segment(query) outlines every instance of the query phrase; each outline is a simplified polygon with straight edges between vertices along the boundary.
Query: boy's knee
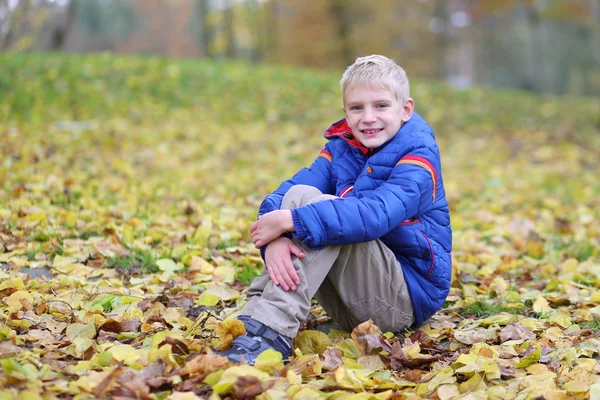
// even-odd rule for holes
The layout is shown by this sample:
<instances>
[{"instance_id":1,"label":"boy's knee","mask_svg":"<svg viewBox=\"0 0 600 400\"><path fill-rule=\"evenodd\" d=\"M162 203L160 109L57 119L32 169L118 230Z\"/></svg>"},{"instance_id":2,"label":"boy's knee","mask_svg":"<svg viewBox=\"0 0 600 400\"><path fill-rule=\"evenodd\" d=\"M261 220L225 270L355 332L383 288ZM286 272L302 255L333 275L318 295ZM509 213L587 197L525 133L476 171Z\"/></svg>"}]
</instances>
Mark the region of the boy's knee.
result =
<instances>
[{"instance_id":1,"label":"boy's knee","mask_svg":"<svg viewBox=\"0 0 600 400\"><path fill-rule=\"evenodd\" d=\"M306 204L306 205L322 201L327 200L335 199L339 197L327 194L320 194L310 199Z\"/></svg>"},{"instance_id":2,"label":"boy's knee","mask_svg":"<svg viewBox=\"0 0 600 400\"><path fill-rule=\"evenodd\" d=\"M320 196L323 193L315 187L307 185L294 185L288 190L283 199L281 209L291 209L305 205L313 198Z\"/></svg>"}]
</instances>

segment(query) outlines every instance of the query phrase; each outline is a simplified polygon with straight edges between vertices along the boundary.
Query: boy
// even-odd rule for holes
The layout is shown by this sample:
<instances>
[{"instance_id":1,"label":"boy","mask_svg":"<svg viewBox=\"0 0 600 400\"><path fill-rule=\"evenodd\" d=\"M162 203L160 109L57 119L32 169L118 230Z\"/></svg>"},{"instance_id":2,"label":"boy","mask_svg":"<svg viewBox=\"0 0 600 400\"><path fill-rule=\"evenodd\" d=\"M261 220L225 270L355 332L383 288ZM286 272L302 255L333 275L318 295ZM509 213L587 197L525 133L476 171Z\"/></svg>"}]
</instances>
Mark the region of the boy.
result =
<instances>
[{"instance_id":1,"label":"boy","mask_svg":"<svg viewBox=\"0 0 600 400\"><path fill-rule=\"evenodd\" d=\"M246 325L247 335L235 338L232 348L221 353L234 361L244 360L252 365L262 351L273 347L287 358L292 354L292 340L309 313L313 295L330 316L348 331L370 318L384 331L398 332L425 321L441 307L449 291L451 271L451 227L442 179L439 153L433 131L421 117L414 113L414 101L409 96L409 82L403 69L386 57L374 55L360 58L344 72L341 82L345 119L334 123L325 133L328 142L310 168L302 169L264 199L259 210L259 218L250 228L253 241L265 261L264 274L253 281L247 293L248 301L238 317Z\"/></svg>"}]
</instances>

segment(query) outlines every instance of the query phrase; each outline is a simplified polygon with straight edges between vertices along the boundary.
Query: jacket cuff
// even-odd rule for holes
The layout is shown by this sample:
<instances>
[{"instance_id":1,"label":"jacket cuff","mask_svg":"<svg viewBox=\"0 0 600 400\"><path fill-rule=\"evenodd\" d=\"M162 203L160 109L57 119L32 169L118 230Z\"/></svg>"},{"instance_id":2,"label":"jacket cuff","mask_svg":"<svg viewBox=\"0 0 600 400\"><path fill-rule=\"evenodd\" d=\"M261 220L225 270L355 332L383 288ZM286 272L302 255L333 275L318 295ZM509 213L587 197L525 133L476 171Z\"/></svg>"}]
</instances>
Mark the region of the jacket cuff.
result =
<instances>
[{"instance_id":1,"label":"jacket cuff","mask_svg":"<svg viewBox=\"0 0 600 400\"><path fill-rule=\"evenodd\" d=\"M295 231L294 236L296 238L301 241L302 241L308 236L308 232L305 229L301 221L297 211L296 209L292 209L291 212Z\"/></svg>"},{"instance_id":2,"label":"jacket cuff","mask_svg":"<svg viewBox=\"0 0 600 400\"><path fill-rule=\"evenodd\" d=\"M266 249L268 245L269 244L267 244L263 246L259 249L261 258L262 258L263 262L265 262L265 255Z\"/></svg>"}]
</instances>

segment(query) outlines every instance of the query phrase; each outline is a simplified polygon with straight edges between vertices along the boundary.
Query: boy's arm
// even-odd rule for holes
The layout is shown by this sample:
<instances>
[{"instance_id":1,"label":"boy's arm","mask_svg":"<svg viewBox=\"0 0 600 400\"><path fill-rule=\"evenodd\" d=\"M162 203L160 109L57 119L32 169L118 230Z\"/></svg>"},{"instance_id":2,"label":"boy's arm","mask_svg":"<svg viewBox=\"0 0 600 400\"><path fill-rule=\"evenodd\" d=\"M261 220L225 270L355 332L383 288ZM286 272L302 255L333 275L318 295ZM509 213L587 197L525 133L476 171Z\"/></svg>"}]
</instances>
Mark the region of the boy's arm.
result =
<instances>
[{"instance_id":1,"label":"boy's arm","mask_svg":"<svg viewBox=\"0 0 600 400\"><path fill-rule=\"evenodd\" d=\"M421 214L432 208L436 200L436 192L440 177L439 173L440 167L437 147L433 148L422 147L414 149L397 163L387 180L371 193L359 199L355 197L322 201L292 210L295 232L294 236L313 249L328 245L343 245L370 241L381 237L407 219Z\"/></svg>"}]
</instances>

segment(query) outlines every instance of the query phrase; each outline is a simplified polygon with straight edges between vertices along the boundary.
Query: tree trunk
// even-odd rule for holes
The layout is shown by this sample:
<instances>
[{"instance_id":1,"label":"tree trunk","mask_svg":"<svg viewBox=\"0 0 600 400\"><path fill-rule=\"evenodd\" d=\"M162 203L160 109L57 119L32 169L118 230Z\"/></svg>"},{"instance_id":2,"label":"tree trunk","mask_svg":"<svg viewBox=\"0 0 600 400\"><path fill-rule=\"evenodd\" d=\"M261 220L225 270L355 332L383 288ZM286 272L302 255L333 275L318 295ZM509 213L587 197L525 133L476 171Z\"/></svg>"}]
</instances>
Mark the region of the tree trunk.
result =
<instances>
[{"instance_id":1,"label":"tree trunk","mask_svg":"<svg viewBox=\"0 0 600 400\"><path fill-rule=\"evenodd\" d=\"M331 0L329 10L331 14L332 21L337 21L336 32L336 42L338 46L341 59L343 61L343 65L350 65L353 61L353 55L350 37L350 31L351 27L350 14L348 9L349 3L344 0Z\"/></svg>"},{"instance_id":2,"label":"tree trunk","mask_svg":"<svg viewBox=\"0 0 600 400\"><path fill-rule=\"evenodd\" d=\"M197 20L199 27L197 34L197 40L201 56L212 57L213 55L211 48L211 43L213 39L213 31L208 23L208 17L209 11L208 0L197 0L196 5L196 10Z\"/></svg>"},{"instance_id":3,"label":"tree trunk","mask_svg":"<svg viewBox=\"0 0 600 400\"><path fill-rule=\"evenodd\" d=\"M436 34L434 57L434 65L436 78L444 80L446 79L446 54L449 40L448 19L448 0L437 0L434 13L434 17L444 22L445 30Z\"/></svg>"},{"instance_id":4,"label":"tree trunk","mask_svg":"<svg viewBox=\"0 0 600 400\"><path fill-rule=\"evenodd\" d=\"M223 13L224 29L226 45L226 50L225 54L227 58L231 58L232 59L236 57L237 52L235 40L234 23L234 6L233 1L229 0L225 2Z\"/></svg>"},{"instance_id":5,"label":"tree trunk","mask_svg":"<svg viewBox=\"0 0 600 400\"><path fill-rule=\"evenodd\" d=\"M71 0L66 7L66 13L63 23L56 26L51 34L52 35L50 45L50 49L55 51L59 51L64 48L64 44L68 35L71 31L73 25L76 18L78 5L78 0Z\"/></svg>"}]
</instances>

